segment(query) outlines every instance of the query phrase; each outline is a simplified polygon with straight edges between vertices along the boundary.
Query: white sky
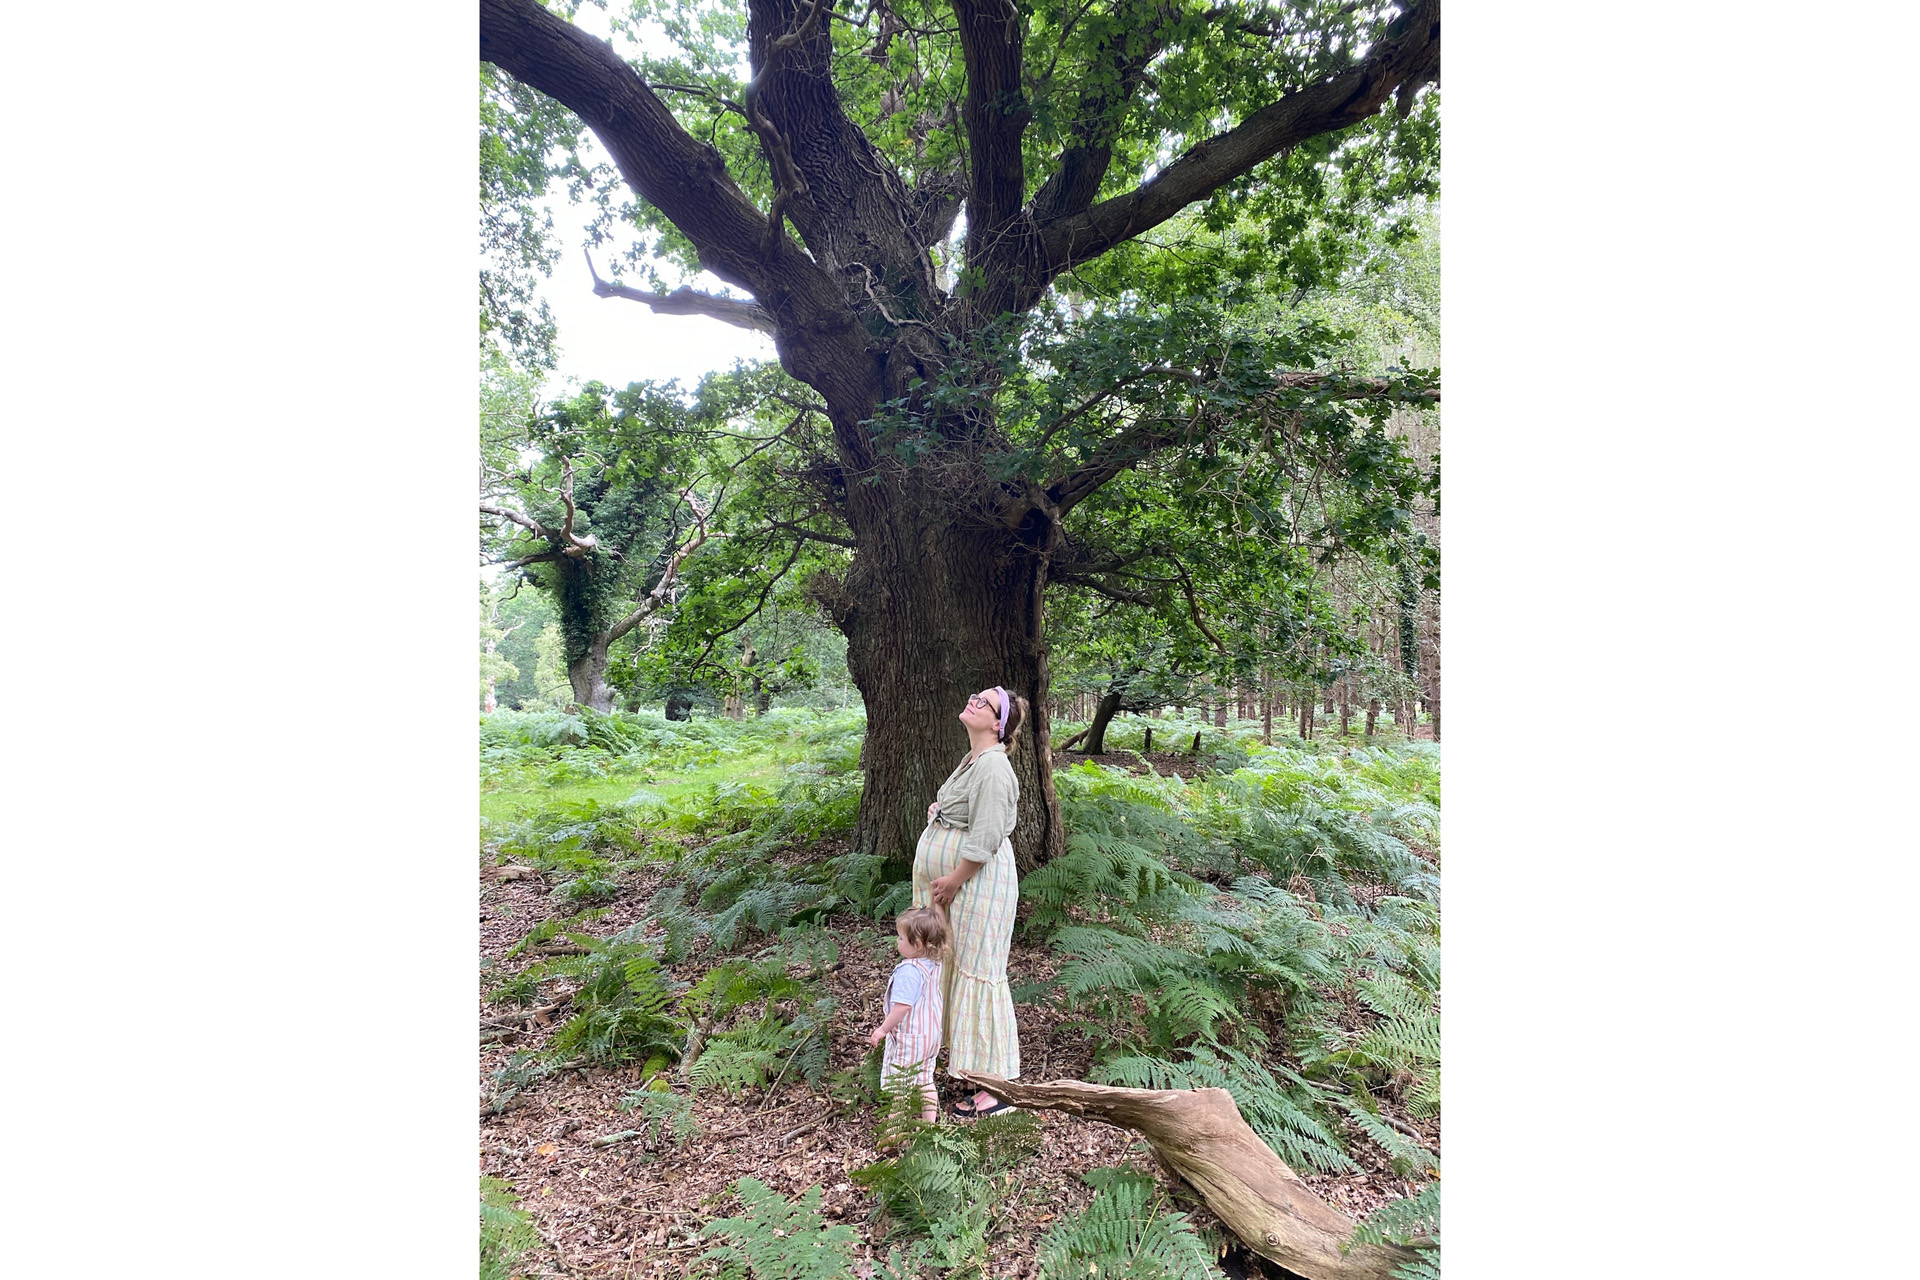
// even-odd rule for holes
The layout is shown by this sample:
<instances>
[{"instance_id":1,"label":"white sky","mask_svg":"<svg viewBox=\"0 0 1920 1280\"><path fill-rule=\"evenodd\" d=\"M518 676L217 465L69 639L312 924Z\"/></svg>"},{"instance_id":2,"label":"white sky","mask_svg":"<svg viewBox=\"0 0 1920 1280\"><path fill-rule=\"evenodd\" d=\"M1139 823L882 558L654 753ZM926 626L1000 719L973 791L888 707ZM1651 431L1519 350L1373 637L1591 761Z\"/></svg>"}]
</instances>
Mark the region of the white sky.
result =
<instances>
[{"instance_id":1,"label":"white sky","mask_svg":"<svg viewBox=\"0 0 1920 1280\"><path fill-rule=\"evenodd\" d=\"M543 291L558 330L559 360L544 394L551 396L562 393L569 378L581 384L594 378L617 388L636 380L678 378L690 386L705 372L731 367L738 359L761 360L775 358L774 346L769 336L706 317L656 314L646 305L626 299L597 297L592 293L587 264L579 249L587 209L569 206L561 193L552 202L556 240L565 247ZM615 246L605 245L594 251L595 269L606 279ZM718 293L726 290L718 280L704 273L687 282L696 288ZM644 281L628 280L640 288Z\"/></svg>"}]
</instances>

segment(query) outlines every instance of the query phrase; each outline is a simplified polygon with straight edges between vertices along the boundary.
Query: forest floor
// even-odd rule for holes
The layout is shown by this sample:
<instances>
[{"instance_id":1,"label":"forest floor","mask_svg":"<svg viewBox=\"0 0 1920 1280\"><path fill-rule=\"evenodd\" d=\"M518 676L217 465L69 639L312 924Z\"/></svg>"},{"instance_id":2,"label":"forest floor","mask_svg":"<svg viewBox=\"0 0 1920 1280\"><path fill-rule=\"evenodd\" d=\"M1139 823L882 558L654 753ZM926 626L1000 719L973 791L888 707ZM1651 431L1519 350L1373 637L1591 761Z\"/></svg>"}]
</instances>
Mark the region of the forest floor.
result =
<instances>
[{"instance_id":1,"label":"forest floor","mask_svg":"<svg viewBox=\"0 0 1920 1280\"><path fill-rule=\"evenodd\" d=\"M639 1068L561 1070L531 1083L497 1114L486 1114L495 1076L517 1050L540 1049L565 1015L536 1016L481 1001L482 1031L498 1038L480 1047L480 1173L507 1181L540 1233L542 1248L522 1261L518 1274L528 1277L668 1277L686 1274L708 1244L698 1239L702 1225L734 1208L728 1184L747 1175L790 1197L818 1184L826 1219L850 1225L860 1235L858 1274L866 1276L888 1247L874 1225L875 1197L849 1175L877 1159L874 1110L791 1082L737 1099L712 1089L694 1096L699 1132L677 1151L668 1141L596 1143L637 1126L621 1099L644 1083ZM1045 1137L1001 1202L988 1277L1034 1278L1039 1240L1058 1217L1084 1209L1094 1193L1079 1175L1102 1166L1128 1165L1164 1179L1136 1134L1097 1122L1047 1112L1036 1115ZM868 1052L866 1034L880 1019L882 990L894 959L890 936L858 918L838 917L827 923L840 949L840 963L820 981L839 1003L831 1034L829 1073L858 1066ZM480 950L489 986L539 960L537 950L508 959L509 947L554 909L542 878L503 879L489 858L480 867ZM1063 1010L1031 1002L1017 1011L1026 1080L1085 1079L1096 1045L1062 1025ZM1355 1219L1414 1187L1378 1163L1346 1176L1302 1175L1318 1194ZM614 930L638 918L659 877L644 874L610 905L595 927ZM1015 943L1008 973L1015 986L1049 977L1056 962L1041 948ZM1238 1253L1229 1275L1281 1275ZM1203 1231L1218 1222L1203 1204L1181 1203ZM704 966L691 962L671 970L677 981L696 981ZM956 1092L942 1080L942 1107Z\"/></svg>"},{"instance_id":2,"label":"forest floor","mask_svg":"<svg viewBox=\"0 0 1920 1280\"><path fill-rule=\"evenodd\" d=\"M822 1188L821 1214L858 1234L856 1275L870 1277L891 1246L874 1194L852 1175L879 1159L872 1095L839 1084L864 1064L894 956L892 935L866 916L834 913L819 923L839 950L837 962L809 983L834 999L827 1066L812 1085L790 1079L732 1096L719 1086L689 1090L669 1066L664 1082L689 1101L697 1130L678 1147L667 1135L635 1135L647 1123L626 1104L649 1080L641 1066L521 1069L518 1092L501 1087L508 1071L541 1053L570 1015L567 995L543 1011L487 1001L485 993L533 965L567 951L564 940L508 953L536 926L579 910L558 892L569 873L510 861L490 846L478 858L479 1052L477 1067L480 1174L504 1181L541 1239L512 1272L529 1280L560 1276L620 1280L710 1274L702 1228L739 1208L737 1180L752 1176L785 1198ZM710 804L736 783L771 791L847 744L811 735L824 721L771 722L717 732L696 725L644 767L582 773L577 751L535 752L533 760L483 764L481 810L492 833L544 813L626 806L642 795L676 803ZM997 1190L985 1278L1037 1278L1039 1244L1053 1225L1084 1210L1095 1194L1084 1173L1125 1165L1167 1182L1146 1145L1130 1131L1053 1112L1039 1112L1040 1145ZM1042 989L1062 960L1045 947L1016 939L1009 958L1010 983L1033 994L1016 1005L1025 1081L1086 1079L1102 1046L1087 1036L1059 995ZM1309 1186L1333 1207L1356 1219L1416 1189L1370 1144L1354 1144L1355 1171L1337 1176L1298 1170ZM644 854L617 878L616 896L595 902L592 933L606 937L642 919L673 866ZM1116 748L1099 756L1054 752L1056 770L1094 764L1194 781L1219 762L1180 751L1127 751ZM664 969L675 985L694 983L726 956L700 953ZM1177 1191L1172 1199L1210 1239L1230 1240L1206 1206ZM1220 1265L1231 1277L1288 1275L1236 1249ZM844 839L830 837L779 855L813 863L844 850ZM943 1110L962 1090L941 1078L942 1125L967 1124ZM1438 1152L1438 1117L1408 1129ZM1361 747L1366 739L1329 730L1321 747ZM642 844L690 841L674 831L645 829ZM1379 886L1353 884L1354 893L1371 902Z\"/></svg>"}]
</instances>

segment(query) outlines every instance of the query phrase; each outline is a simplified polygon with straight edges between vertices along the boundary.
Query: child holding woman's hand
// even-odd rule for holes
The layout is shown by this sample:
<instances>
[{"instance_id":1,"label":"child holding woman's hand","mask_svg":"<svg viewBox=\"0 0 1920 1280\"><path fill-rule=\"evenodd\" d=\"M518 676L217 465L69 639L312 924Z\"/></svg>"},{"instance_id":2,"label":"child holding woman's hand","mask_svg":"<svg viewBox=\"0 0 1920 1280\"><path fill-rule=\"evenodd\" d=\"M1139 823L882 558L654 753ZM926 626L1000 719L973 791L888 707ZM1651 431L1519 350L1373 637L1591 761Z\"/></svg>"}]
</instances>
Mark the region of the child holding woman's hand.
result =
<instances>
[{"instance_id":1,"label":"child holding woman's hand","mask_svg":"<svg viewBox=\"0 0 1920 1280\"><path fill-rule=\"evenodd\" d=\"M902 960L893 972L888 985L886 1018L870 1032L870 1042L876 1046L886 1043L882 1074L884 1087L906 1093L918 1092L922 1102L921 1119L930 1124L937 1118L937 1100L933 1080L933 1064L941 1046L943 1015L943 986L940 959L948 943L948 928L944 915L930 906L904 911L896 920L897 947Z\"/></svg>"}]
</instances>

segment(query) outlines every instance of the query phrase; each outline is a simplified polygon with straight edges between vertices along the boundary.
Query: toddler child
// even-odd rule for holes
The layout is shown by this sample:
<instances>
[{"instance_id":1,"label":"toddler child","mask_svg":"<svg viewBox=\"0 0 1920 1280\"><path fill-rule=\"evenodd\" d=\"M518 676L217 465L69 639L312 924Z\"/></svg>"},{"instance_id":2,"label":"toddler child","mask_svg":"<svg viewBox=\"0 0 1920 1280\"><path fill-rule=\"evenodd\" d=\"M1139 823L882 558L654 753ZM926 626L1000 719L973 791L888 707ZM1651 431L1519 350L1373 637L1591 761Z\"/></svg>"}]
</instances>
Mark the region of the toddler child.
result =
<instances>
[{"instance_id":1,"label":"toddler child","mask_svg":"<svg viewBox=\"0 0 1920 1280\"><path fill-rule=\"evenodd\" d=\"M888 1011L883 1021L870 1032L870 1042L878 1047L884 1040L883 1080L888 1087L910 1093L917 1091L922 1101L921 1119L930 1124L937 1118L937 1100L933 1080L934 1060L941 1046L943 1018L943 989L940 959L947 946L949 931L945 916L930 906L906 910L896 918L897 947L902 960L892 973L886 997Z\"/></svg>"}]
</instances>

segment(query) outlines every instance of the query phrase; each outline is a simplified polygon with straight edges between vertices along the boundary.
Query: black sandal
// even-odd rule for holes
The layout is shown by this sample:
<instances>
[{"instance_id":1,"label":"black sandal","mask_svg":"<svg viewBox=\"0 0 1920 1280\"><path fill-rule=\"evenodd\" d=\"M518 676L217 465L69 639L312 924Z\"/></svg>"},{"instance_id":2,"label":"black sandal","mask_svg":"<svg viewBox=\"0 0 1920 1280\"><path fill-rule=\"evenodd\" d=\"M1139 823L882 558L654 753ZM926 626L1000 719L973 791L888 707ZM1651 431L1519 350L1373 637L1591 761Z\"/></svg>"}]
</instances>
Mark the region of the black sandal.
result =
<instances>
[{"instance_id":1,"label":"black sandal","mask_svg":"<svg viewBox=\"0 0 1920 1280\"><path fill-rule=\"evenodd\" d=\"M992 1115L1017 1109L1011 1102L996 1100L993 1106L982 1109L972 1105L971 1098L956 1100L949 1108L956 1116L969 1119Z\"/></svg>"}]
</instances>

